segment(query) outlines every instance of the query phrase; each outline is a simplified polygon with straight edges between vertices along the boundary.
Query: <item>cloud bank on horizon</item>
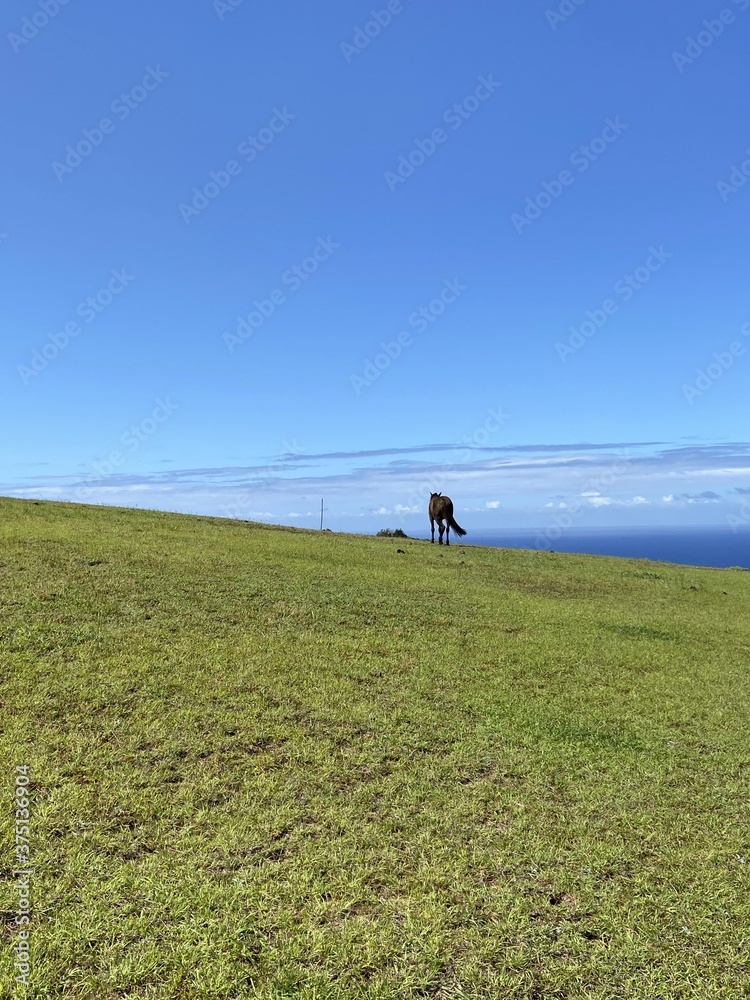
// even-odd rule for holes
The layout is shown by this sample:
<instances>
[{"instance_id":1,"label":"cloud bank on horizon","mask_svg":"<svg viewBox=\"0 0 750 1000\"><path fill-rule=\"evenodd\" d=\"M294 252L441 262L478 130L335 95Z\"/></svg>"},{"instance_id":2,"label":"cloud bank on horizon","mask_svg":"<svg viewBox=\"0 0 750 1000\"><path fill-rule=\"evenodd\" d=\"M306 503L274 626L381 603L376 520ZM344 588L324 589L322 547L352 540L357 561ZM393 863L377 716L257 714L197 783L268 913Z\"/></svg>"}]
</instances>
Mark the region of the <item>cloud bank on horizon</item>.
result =
<instances>
[{"instance_id":1,"label":"cloud bank on horizon","mask_svg":"<svg viewBox=\"0 0 750 1000\"><path fill-rule=\"evenodd\" d=\"M11 496L131 506L135 505L277 523L318 523L320 498L325 502L326 523L344 529L369 530L387 517L415 528L422 520L431 491L449 492L475 529L539 526L554 522L557 511L573 511L580 526L696 522L696 506L704 507L696 523L732 523L729 518L740 516L750 490L750 443L686 444L670 447L650 442L624 442L607 444L486 446L460 450L440 444L340 453L286 453L266 465L160 470L141 476L102 469L71 476L56 476L37 471L22 488L5 484L2 491ZM720 489L703 489L707 482L719 485Z\"/></svg>"}]
</instances>

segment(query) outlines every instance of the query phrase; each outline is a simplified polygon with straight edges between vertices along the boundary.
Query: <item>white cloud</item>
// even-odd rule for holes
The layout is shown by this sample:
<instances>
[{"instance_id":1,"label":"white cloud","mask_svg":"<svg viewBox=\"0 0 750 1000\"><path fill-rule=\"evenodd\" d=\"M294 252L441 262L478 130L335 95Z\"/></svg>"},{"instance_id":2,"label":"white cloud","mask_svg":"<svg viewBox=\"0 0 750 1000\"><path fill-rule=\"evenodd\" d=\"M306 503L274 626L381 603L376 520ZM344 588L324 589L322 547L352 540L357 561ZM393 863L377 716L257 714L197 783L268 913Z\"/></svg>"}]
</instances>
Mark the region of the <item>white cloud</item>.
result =
<instances>
[{"instance_id":1,"label":"white cloud","mask_svg":"<svg viewBox=\"0 0 750 1000\"><path fill-rule=\"evenodd\" d=\"M498 509L501 505L499 500L495 500L493 501L487 501L485 505L486 509Z\"/></svg>"},{"instance_id":2,"label":"white cloud","mask_svg":"<svg viewBox=\"0 0 750 1000\"><path fill-rule=\"evenodd\" d=\"M750 467L742 466L737 467L731 467L715 469L696 470L691 471L691 475L700 476L745 476L750 473Z\"/></svg>"},{"instance_id":3,"label":"white cloud","mask_svg":"<svg viewBox=\"0 0 750 1000\"><path fill-rule=\"evenodd\" d=\"M31 488L23 488L10 490L9 493L15 496L25 496L27 495L31 497L41 494L48 494L52 496L62 495L65 491L65 489L61 487L33 487Z\"/></svg>"}]
</instances>

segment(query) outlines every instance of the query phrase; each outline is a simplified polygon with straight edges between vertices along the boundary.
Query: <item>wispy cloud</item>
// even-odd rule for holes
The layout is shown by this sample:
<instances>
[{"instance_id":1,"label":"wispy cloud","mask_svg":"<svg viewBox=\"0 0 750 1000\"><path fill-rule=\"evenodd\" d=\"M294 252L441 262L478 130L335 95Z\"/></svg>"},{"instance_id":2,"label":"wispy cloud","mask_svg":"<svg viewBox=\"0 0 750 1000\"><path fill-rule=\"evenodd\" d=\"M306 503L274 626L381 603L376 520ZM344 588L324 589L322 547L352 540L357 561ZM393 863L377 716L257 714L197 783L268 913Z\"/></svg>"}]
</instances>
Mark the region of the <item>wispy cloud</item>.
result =
<instances>
[{"instance_id":1,"label":"wispy cloud","mask_svg":"<svg viewBox=\"0 0 750 1000\"><path fill-rule=\"evenodd\" d=\"M689 503L696 503L719 502L722 500L722 496L714 491L704 491L697 494L682 493L679 498Z\"/></svg>"},{"instance_id":2,"label":"wispy cloud","mask_svg":"<svg viewBox=\"0 0 750 1000\"><path fill-rule=\"evenodd\" d=\"M506 453L519 454L577 452L630 448L644 448L664 445L666 442L632 442L600 443L585 442L572 444L524 444L497 446L489 446L466 443L436 443L394 448L370 449L310 454L303 456L309 460L341 460L436 452L464 452L469 450L478 452L500 454ZM281 460L288 458L300 459L299 455L290 456L282 455Z\"/></svg>"}]
</instances>

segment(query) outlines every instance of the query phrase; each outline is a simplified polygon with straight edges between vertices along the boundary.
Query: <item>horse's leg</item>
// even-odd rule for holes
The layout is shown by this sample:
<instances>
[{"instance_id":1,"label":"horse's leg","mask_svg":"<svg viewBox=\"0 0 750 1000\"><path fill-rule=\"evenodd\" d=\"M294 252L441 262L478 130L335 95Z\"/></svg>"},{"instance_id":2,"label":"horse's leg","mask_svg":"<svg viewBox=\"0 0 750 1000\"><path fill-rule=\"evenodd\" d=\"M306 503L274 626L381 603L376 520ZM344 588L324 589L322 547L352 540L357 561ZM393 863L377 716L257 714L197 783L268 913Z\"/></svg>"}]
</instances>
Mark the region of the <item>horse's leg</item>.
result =
<instances>
[{"instance_id":1,"label":"horse's leg","mask_svg":"<svg viewBox=\"0 0 750 1000\"><path fill-rule=\"evenodd\" d=\"M439 532L439 544L442 545L443 543L443 536L445 528L442 520L438 520Z\"/></svg>"},{"instance_id":2,"label":"horse's leg","mask_svg":"<svg viewBox=\"0 0 750 1000\"><path fill-rule=\"evenodd\" d=\"M430 516L431 534L431 543L434 543L434 530L435 532L434 523L434 519L431 514Z\"/></svg>"},{"instance_id":3,"label":"horse's leg","mask_svg":"<svg viewBox=\"0 0 750 1000\"><path fill-rule=\"evenodd\" d=\"M450 545L449 544L450 520L446 519L446 545Z\"/></svg>"}]
</instances>

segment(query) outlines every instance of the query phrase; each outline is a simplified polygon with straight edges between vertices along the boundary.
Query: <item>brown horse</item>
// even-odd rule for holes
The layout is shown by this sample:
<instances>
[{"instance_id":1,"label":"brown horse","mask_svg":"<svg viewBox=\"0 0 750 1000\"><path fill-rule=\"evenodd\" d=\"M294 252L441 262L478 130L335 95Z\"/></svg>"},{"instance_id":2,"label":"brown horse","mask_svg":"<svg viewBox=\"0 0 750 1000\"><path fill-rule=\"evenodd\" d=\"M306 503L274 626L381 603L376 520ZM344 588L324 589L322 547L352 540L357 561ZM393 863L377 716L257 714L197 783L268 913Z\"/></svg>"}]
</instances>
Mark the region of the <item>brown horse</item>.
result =
<instances>
[{"instance_id":1,"label":"brown horse","mask_svg":"<svg viewBox=\"0 0 750 1000\"><path fill-rule=\"evenodd\" d=\"M429 515L431 527L431 542L434 543L434 523L438 521L439 533L439 544L443 544L443 534L445 530L445 544L449 546L449 532L451 527L458 536L466 536L466 531L458 525L453 516L453 503L451 499L438 493L431 493L429 508Z\"/></svg>"}]
</instances>

